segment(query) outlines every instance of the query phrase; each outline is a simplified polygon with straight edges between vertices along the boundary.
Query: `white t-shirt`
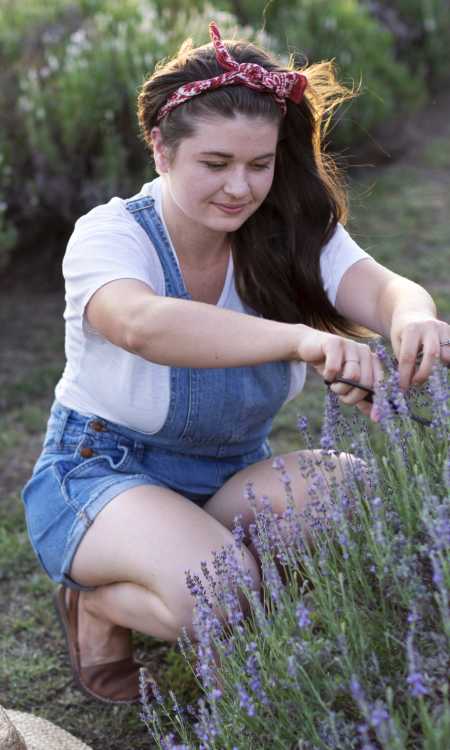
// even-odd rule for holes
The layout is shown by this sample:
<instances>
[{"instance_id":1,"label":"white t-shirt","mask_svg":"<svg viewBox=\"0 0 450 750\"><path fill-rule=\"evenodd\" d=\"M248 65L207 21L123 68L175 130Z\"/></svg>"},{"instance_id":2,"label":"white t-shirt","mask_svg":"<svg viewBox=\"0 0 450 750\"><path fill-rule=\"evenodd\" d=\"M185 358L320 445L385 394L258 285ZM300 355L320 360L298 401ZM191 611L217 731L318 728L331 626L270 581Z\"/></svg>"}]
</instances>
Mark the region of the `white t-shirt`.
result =
<instances>
[{"instance_id":1,"label":"white t-shirt","mask_svg":"<svg viewBox=\"0 0 450 750\"><path fill-rule=\"evenodd\" d=\"M63 273L66 284L66 305L64 316L66 323L66 365L62 376L55 389L55 396L63 405L85 415L95 415L147 434L154 434L162 428L167 417L170 391L169 366L153 363L114 345L90 327L84 314L87 303L95 291L110 281L125 278L138 279L149 285L156 294L165 296L164 274L158 255L146 233L127 210L125 200L115 196L108 203L96 207L77 221L63 260ZM321 260L321 272L325 290L330 300L334 305L339 283L344 273L353 263L370 256L354 242L342 225L338 225L334 234L322 251ZM230 256L225 282L217 306L242 312L246 312L235 288L233 262ZM141 192L132 198L151 196L155 201L155 208L163 223L169 238L162 211L161 177L143 185ZM301 392L305 381L306 369L305 363L295 362L290 365L291 379L287 401ZM171 245L178 263L175 248Z\"/></svg>"}]
</instances>

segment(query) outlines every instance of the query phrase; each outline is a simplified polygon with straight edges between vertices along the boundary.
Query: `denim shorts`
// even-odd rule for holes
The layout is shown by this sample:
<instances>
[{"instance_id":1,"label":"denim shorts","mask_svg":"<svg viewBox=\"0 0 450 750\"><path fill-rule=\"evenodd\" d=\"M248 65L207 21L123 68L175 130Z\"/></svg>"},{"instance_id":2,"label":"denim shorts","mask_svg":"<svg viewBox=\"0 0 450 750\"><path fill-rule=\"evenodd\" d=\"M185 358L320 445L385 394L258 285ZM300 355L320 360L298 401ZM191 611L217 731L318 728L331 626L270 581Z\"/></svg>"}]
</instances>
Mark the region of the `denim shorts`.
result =
<instances>
[{"instance_id":1,"label":"denim shorts","mask_svg":"<svg viewBox=\"0 0 450 750\"><path fill-rule=\"evenodd\" d=\"M87 530L107 503L122 492L136 486L147 485L166 487L179 493L189 500L202 507L228 479L238 471L272 454L266 440L257 450L242 455L220 458L182 453L160 448L149 442L146 434L131 430L93 415L86 416L65 407L55 401L51 410L42 452L35 465L32 476L22 492L29 536L36 555L43 569L52 580L78 590L91 590L96 588L80 585L70 577L71 566L76 550Z\"/></svg>"}]
</instances>

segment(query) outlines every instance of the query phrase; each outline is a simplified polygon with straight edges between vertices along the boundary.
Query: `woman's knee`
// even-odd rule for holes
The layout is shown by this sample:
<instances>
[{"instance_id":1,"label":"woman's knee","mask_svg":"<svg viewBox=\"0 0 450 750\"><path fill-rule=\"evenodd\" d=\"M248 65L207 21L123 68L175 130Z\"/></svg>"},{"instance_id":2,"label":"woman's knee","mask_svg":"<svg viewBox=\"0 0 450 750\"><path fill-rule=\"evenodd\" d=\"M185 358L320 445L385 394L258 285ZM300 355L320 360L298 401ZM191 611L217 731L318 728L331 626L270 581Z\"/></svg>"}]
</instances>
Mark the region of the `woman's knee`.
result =
<instances>
[{"instance_id":1,"label":"woman's knee","mask_svg":"<svg viewBox=\"0 0 450 750\"><path fill-rule=\"evenodd\" d=\"M80 544L71 574L80 583L96 586L127 581L141 586L157 599L148 598L149 612L157 608L157 615L163 613L166 632L180 634L183 626L192 632L194 601L186 581L186 570L198 576L203 586L208 590L208 582L202 571L202 561L206 563L213 582L219 583L220 574L213 567L214 555L231 544L236 551L238 567L249 575L248 579L255 590L261 586L258 564L249 550L244 546L237 552L232 533L215 519L185 499L170 490L153 486L132 488L114 499L98 517ZM240 597L244 610L247 605L242 593ZM223 619L218 605L214 610Z\"/></svg>"}]
</instances>

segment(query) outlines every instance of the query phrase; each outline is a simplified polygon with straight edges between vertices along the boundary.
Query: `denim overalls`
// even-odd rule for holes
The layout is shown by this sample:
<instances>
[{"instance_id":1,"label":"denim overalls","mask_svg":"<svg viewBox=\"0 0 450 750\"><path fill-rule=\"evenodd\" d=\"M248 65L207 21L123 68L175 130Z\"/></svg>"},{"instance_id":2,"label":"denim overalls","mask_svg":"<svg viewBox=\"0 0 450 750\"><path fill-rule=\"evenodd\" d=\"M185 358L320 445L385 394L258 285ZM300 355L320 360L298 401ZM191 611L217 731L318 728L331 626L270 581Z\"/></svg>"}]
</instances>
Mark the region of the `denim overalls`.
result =
<instances>
[{"instance_id":1,"label":"denim overalls","mask_svg":"<svg viewBox=\"0 0 450 750\"><path fill-rule=\"evenodd\" d=\"M42 567L53 580L77 589L88 589L69 578L72 560L80 541L96 516L111 499L131 487L146 484L168 487L201 506L236 472L271 455L267 439L274 416L287 398L290 378L289 362L274 362L255 366L224 368L191 368L171 367L169 411L163 427L155 434L142 433L108 421L97 415L84 416L54 401L51 411L42 452L22 493L30 539ZM153 198L145 197L128 201L127 209L146 232L158 254L164 274L167 296L190 299L164 227L155 209Z\"/></svg>"}]
</instances>

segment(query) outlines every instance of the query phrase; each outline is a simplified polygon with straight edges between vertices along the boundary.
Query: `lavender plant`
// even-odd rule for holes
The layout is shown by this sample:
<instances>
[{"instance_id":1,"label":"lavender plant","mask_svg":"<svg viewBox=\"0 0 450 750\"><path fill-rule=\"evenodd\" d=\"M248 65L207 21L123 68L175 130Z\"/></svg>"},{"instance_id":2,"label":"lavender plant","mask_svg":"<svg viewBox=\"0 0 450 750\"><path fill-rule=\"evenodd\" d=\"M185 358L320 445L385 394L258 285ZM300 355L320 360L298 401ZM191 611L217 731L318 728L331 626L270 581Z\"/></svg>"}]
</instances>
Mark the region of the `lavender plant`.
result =
<instances>
[{"instance_id":1,"label":"lavender plant","mask_svg":"<svg viewBox=\"0 0 450 750\"><path fill-rule=\"evenodd\" d=\"M450 713L448 695L450 620L449 606L450 490L449 414L450 397L448 371L437 364L426 386L403 397L395 368L384 350L379 351L389 373L375 395L381 420L375 428L359 415L345 418L333 393L327 394L319 461L301 453L298 470L308 479L310 506L302 514L296 509L290 480L281 458L273 462L285 489L286 508L282 516L274 514L269 498L262 498L258 511L253 486L246 486L244 496L255 516L248 532L261 560L262 592L253 591L251 578L238 563L244 536L239 517L235 518L234 544L218 551L214 559L214 577L202 563L202 573L187 571L187 584L195 600L195 646L184 633L178 645L192 667L201 694L196 706L180 707L172 691L164 698L151 677L142 673L142 717L157 748L239 750L250 747L308 750L419 750L442 750L450 745ZM343 483L332 480L330 456L352 452ZM416 410L428 411L432 426L424 427L410 418ZM298 424L308 445L307 424L302 417ZM243 592L251 607L245 616L241 604ZM218 602L225 614L223 623L216 616Z\"/></svg>"}]
</instances>

